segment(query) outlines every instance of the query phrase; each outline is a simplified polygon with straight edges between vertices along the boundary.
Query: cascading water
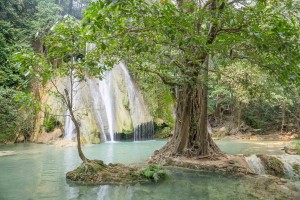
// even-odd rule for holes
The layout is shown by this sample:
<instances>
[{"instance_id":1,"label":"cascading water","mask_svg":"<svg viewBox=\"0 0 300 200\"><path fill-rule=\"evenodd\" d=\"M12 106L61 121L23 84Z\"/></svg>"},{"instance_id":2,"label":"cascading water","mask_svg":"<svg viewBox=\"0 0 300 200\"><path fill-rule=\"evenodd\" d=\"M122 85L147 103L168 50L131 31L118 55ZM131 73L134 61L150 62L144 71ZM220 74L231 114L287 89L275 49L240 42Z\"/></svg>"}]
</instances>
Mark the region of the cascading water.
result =
<instances>
[{"instance_id":1,"label":"cascading water","mask_svg":"<svg viewBox=\"0 0 300 200\"><path fill-rule=\"evenodd\" d=\"M300 156L298 155L291 155L286 154L282 155L277 155L273 157L275 157L280 161L283 163L284 171L285 176L290 178L293 179L299 180L300 176L298 173L299 173L295 168L295 166L300 166ZM265 169L260 158L255 155L252 155L248 157L244 157L252 171L255 173L259 175L263 175L266 174L265 171Z\"/></svg>"},{"instance_id":2,"label":"cascading water","mask_svg":"<svg viewBox=\"0 0 300 200\"><path fill-rule=\"evenodd\" d=\"M67 89L70 95L70 97L72 101L72 110L75 111L78 107L80 103L80 97L79 82L77 79L72 77L72 81L69 81L74 83L71 85L70 89ZM72 140L74 140L76 137L76 133L75 126L70 116L70 112L67 110L65 119L64 130L65 139ZM70 91L72 90L72 92ZM72 89L71 88L72 86Z\"/></svg>"},{"instance_id":3,"label":"cascading water","mask_svg":"<svg viewBox=\"0 0 300 200\"><path fill-rule=\"evenodd\" d=\"M285 173L288 177L293 178L300 178L300 175L297 173L296 172L293 166L297 166L296 165L300 166L300 156L298 155L278 155L280 156L275 156L283 163L284 167Z\"/></svg>"},{"instance_id":4,"label":"cascading water","mask_svg":"<svg viewBox=\"0 0 300 200\"><path fill-rule=\"evenodd\" d=\"M93 79L87 78L88 87L91 94L93 105L93 111L97 124L97 125L100 129L101 132L103 136L104 141L109 141L107 137L106 130L108 128L103 125L108 124L106 116L106 111L102 98L98 98L102 96L101 95L99 89L99 82L101 81L96 81Z\"/></svg>"},{"instance_id":5,"label":"cascading water","mask_svg":"<svg viewBox=\"0 0 300 200\"><path fill-rule=\"evenodd\" d=\"M101 134L101 140L112 142L116 140L143 140L152 139L154 134L154 128L153 119L137 87L131 77L125 65L122 63L115 66L112 70L105 72L102 80L96 79L97 78L86 77L86 81L80 82L80 89L77 84L76 98L74 98L74 109L78 108L87 110L87 112L78 112L82 115L79 119L82 131L81 132L86 135L86 139L90 142L89 133L86 133L88 128L95 133ZM67 115L65 118L65 139L72 139L76 136L72 120Z\"/></svg>"},{"instance_id":6,"label":"cascading water","mask_svg":"<svg viewBox=\"0 0 300 200\"><path fill-rule=\"evenodd\" d=\"M153 139L154 131L154 126L152 117L148 114L148 115L144 114L149 112L139 93L139 92L130 75L129 72L126 67L123 63L118 64L121 68L124 74L126 85L127 83L127 87L130 103L130 112L131 114L134 127L134 141L136 141L148 139Z\"/></svg>"},{"instance_id":7,"label":"cascading water","mask_svg":"<svg viewBox=\"0 0 300 200\"><path fill-rule=\"evenodd\" d=\"M253 171L255 173L260 175L264 175L265 174L265 170L260 158L255 155L252 155L248 157L245 157L245 159L247 162L249 166Z\"/></svg>"},{"instance_id":8,"label":"cascading water","mask_svg":"<svg viewBox=\"0 0 300 200\"><path fill-rule=\"evenodd\" d=\"M104 104L107 117L108 126L109 136L110 136L109 141L113 142L114 140L114 129L115 115L115 111L113 103L112 86L111 72L106 72L102 81L100 81L99 86L99 90Z\"/></svg>"}]
</instances>

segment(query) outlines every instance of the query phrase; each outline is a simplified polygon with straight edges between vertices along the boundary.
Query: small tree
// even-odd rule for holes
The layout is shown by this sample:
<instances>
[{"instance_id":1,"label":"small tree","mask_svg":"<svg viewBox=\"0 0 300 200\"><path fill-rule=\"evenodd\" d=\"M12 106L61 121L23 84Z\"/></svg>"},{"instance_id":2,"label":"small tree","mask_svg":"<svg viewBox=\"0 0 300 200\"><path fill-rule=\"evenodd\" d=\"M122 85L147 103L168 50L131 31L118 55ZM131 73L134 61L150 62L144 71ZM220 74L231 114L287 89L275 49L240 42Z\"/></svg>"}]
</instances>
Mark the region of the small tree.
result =
<instances>
[{"instance_id":1,"label":"small tree","mask_svg":"<svg viewBox=\"0 0 300 200\"><path fill-rule=\"evenodd\" d=\"M51 34L47 37L45 42L46 46L46 54L32 53L18 53L16 57L20 63L21 69L24 73L31 75L31 80L36 79L43 85L47 83L51 85L51 92L58 97L67 108L70 117L75 126L77 137L77 146L80 159L85 163L90 161L85 156L81 148L80 133L80 126L78 122L78 116L76 116L76 111L74 107L75 85L82 81L84 81L86 76L92 76L101 78L102 73L109 68L101 67L97 64L101 61L95 56L96 50L91 49L88 53L86 50L86 41L82 31L80 21L77 20L71 17L65 17L62 23L56 24L52 29ZM57 87L57 80L64 77L69 77L69 91L66 87L62 90Z\"/></svg>"}]
</instances>

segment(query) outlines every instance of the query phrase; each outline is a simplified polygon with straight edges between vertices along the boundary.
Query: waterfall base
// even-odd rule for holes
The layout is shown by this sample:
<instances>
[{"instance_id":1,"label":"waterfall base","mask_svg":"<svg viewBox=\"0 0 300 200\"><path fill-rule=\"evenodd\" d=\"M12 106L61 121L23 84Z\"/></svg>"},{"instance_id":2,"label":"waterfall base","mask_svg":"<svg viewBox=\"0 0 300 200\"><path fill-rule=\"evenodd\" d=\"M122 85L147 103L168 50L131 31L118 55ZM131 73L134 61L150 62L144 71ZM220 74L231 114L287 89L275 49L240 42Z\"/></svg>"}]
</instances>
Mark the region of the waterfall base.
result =
<instances>
[{"instance_id":1,"label":"waterfall base","mask_svg":"<svg viewBox=\"0 0 300 200\"><path fill-rule=\"evenodd\" d=\"M89 162L84 164L83 164L74 170L67 173L66 178L76 183L83 184L109 185L124 185L140 183L145 183L153 181L157 182L165 178L166 174L163 168L159 166L155 165L151 165L144 169L133 166L128 166L121 164L113 164L111 163L107 165L102 162L104 161L98 160L93 160Z\"/></svg>"}]
</instances>

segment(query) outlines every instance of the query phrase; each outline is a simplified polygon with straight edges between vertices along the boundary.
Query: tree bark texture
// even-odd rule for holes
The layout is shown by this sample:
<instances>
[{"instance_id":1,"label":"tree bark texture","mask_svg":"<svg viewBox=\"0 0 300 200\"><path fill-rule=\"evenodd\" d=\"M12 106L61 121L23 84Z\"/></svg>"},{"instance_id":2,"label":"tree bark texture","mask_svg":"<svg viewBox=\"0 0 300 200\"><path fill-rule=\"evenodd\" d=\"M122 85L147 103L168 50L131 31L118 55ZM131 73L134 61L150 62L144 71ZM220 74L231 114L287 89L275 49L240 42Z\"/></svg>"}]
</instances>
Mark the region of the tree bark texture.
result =
<instances>
[{"instance_id":1,"label":"tree bark texture","mask_svg":"<svg viewBox=\"0 0 300 200\"><path fill-rule=\"evenodd\" d=\"M189 84L185 84L181 86L178 86L177 91L176 118L174 134L170 141L158 152L164 156L185 155L190 156L194 156L205 157L217 155L222 153L211 137L207 130L207 90L204 84L199 88Z\"/></svg>"}]
</instances>

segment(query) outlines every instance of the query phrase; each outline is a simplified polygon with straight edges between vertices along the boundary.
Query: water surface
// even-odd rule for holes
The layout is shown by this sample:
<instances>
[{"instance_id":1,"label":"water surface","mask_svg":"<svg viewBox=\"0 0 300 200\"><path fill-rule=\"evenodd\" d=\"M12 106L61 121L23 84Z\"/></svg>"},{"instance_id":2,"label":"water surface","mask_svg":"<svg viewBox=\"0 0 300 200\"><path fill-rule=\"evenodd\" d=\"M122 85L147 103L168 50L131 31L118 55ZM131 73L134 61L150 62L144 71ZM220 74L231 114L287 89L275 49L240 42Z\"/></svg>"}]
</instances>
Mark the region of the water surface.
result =
<instances>
[{"instance_id":1,"label":"water surface","mask_svg":"<svg viewBox=\"0 0 300 200\"><path fill-rule=\"evenodd\" d=\"M32 144L17 144L19 145L4 146L0 147L0 151L17 151L16 155L0 157L0 200L29 200L52 199L56 200L71 199L106 199L111 200L134 199L138 200L143 199L170 199L175 200L187 199L249 199L254 198L243 188L247 188L246 183L243 179L216 173L208 173L189 171L180 169L168 171L170 175L167 180L160 184L153 184L129 186L79 186L66 181L65 176L66 172L72 170L81 163L77 154L76 147L60 147L48 145ZM104 144L85 146L83 149L87 157L91 159L100 159L107 163L114 162L127 163L125 164L143 162L150 157L154 150L161 148L167 142L163 141L146 141L140 142L104 143ZM250 143L223 141L218 141L218 143L223 150L235 154L251 151L257 147L263 146L265 148L257 148L268 150L268 145L254 145Z\"/></svg>"}]
</instances>

